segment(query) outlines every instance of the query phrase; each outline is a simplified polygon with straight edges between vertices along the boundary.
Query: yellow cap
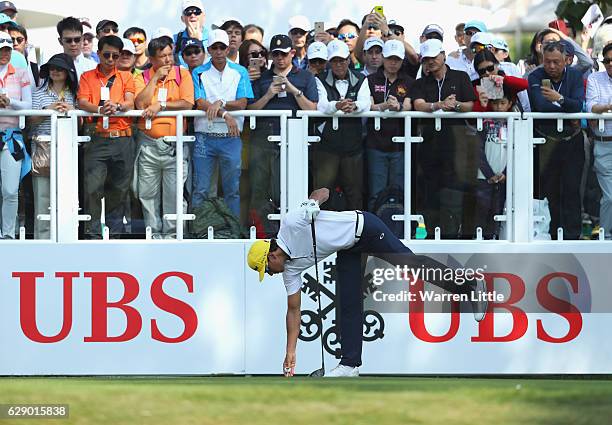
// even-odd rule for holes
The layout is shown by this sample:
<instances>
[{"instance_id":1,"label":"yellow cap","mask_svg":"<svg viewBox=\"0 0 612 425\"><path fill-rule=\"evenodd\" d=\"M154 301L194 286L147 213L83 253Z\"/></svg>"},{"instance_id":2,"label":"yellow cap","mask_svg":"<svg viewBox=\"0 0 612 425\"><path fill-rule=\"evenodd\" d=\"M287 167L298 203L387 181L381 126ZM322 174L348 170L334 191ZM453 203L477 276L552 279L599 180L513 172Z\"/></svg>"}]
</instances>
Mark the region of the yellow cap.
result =
<instances>
[{"instance_id":1,"label":"yellow cap","mask_svg":"<svg viewBox=\"0 0 612 425\"><path fill-rule=\"evenodd\" d=\"M270 241L264 240L259 240L252 244L252 245L247 256L247 262L249 267L259 273L259 279L260 283L264 278L265 272L267 266L268 260L268 255L270 248Z\"/></svg>"}]
</instances>

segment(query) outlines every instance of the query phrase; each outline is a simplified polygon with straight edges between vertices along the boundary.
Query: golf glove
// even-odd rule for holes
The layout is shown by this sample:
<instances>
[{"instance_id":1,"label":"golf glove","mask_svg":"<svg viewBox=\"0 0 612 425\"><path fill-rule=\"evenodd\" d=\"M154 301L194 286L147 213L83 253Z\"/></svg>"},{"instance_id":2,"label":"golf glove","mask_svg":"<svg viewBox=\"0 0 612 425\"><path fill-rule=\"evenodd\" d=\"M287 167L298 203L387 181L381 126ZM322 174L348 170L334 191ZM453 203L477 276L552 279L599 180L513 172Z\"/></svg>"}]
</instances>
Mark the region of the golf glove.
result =
<instances>
[{"instance_id":1,"label":"golf glove","mask_svg":"<svg viewBox=\"0 0 612 425\"><path fill-rule=\"evenodd\" d=\"M304 217L308 220L312 222L317 217L320 212L320 209L318 201L310 199L303 202L300 206L304 213Z\"/></svg>"}]
</instances>

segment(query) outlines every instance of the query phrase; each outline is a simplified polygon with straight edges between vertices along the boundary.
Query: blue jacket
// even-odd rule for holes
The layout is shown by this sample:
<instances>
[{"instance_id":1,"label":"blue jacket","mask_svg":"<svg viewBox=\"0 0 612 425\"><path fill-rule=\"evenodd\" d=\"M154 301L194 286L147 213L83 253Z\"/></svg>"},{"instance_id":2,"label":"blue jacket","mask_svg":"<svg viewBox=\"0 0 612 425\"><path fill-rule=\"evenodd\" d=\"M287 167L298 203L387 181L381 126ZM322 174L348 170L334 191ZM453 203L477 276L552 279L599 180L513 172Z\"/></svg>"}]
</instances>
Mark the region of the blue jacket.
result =
<instances>
[{"instance_id":1,"label":"blue jacket","mask_svg":"<svg viewBox=\"0 0 612 425\"><path fill-rule=\"evenodd\" d=\"M25 147L22 134L20 129L8 128L1 131L0 150L6 143L10 154L14 156L17 151L19 156L23 155L23 157L15 160L21 160L21 167L20 180L31 171L32 166L31 159Z\"/></svg>"}]
</instances>

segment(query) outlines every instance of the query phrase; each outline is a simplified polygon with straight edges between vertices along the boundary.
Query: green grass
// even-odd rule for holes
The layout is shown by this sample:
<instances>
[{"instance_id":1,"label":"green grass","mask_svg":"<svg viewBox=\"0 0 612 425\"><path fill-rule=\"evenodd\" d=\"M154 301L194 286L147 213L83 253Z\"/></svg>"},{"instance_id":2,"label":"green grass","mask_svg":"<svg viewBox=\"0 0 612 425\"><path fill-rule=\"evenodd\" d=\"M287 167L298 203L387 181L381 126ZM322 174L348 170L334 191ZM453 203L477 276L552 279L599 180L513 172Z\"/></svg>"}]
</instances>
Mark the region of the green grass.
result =
<instances>
[{"instance_id":1,"label":"green grass","mask_svg":"<svg viewBox=\"0 0 612 425\"><path fill-rule=\"evenodd\" d=\"M50 378L0 378L0 403L65 403L70 405L70 420L0 420L0 424L117 424L269 425L340 425L433 424L456 425L520 424L524 425L595 424L609 424L612 417L612 381L606 380L485 379L453 378L385 378L367 377L356 380L329 380L302 378L289 379L269 377L214 377L210 378Z\"/></svg>"}]
</instances>

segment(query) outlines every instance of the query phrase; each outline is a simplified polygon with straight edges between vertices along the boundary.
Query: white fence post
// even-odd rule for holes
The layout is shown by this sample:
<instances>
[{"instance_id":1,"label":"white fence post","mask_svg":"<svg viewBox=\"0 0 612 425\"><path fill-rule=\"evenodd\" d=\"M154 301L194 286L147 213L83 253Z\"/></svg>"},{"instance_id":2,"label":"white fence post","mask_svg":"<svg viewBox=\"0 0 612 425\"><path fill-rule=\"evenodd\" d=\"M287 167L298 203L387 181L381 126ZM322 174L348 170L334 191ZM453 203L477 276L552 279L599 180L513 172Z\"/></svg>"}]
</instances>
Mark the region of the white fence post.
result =
<instances>
[{"instance_id":1,"label":"white fence post","mask_svg":"<svg viewBox=\"0 0 612 425\"><path fill-rule=\"evenodd\" d=\"M78 144L76 138L76 132L73 126L73 120L76 121L76 118L70 118L58 117L57 122L57 155L55 164L57 194L56 196L57 206L57 241L65 243L76 242L78 239L79 214L78 185L78 167L74 167L78 162Z\"/></svg>"},{"instance_id":2,"label":"white fence post","mask_svg":"<svg viewBox=\"0 0 612 425\"><path fill-rule=\"evenodd\" d=\"M514 122L514 151L513 162L511 191L512 201L509 205L513 207L513 211L507 211L506 216L512 216L510 230L511 234L508 240L514 242L530 242L533 232L533 213L532 209L533 187L533 158L532 119L516 119Z\"/></svg>"},{"instance_id":3,"label":"white fence post","mask_svg":"<svg viewBox=\"0 0 612 425\"><path fill-rule=\"evenodd\" d=\"M287 195L288 209L296 208L300 202L307 198L308 194L308 182L307 178L308 174L308 158L306 149L306 157L304 154L304 145L307 144L304 132L302 119L288 119L287 126L287 142L288 146L287 153Z\"/></svg>"}]
</instances>

